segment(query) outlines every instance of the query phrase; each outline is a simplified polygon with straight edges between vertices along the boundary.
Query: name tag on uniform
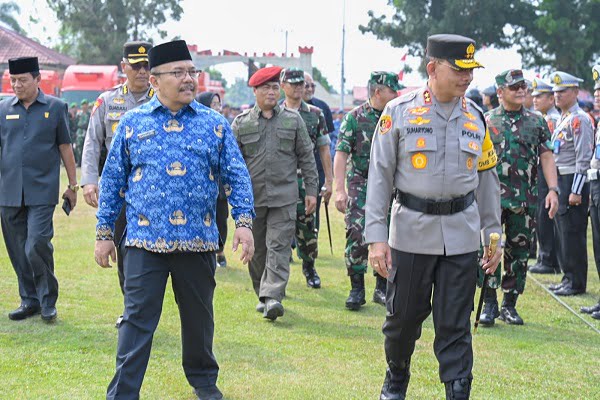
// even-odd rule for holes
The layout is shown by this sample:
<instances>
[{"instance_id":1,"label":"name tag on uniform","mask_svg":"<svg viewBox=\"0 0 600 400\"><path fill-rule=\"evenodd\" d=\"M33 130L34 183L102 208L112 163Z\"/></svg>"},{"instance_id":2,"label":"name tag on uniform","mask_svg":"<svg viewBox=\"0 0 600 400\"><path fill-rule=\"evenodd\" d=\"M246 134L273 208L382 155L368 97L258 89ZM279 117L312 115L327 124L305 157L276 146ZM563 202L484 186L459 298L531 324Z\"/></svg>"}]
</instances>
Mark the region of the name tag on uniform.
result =
<instances>
[{"instance_id":1,"label":"name tag on uniform","mask_svg":"<svg viewBox=\"0 0 600 400\"><path fill-rule=\"evenodd\" d=\"M6 115L6 119L9 120L15 120L20 118L20 115L18 114L14 115Z\"/></svg>"},{"instance_id":2,"label":"name tag on uniform","mask_svg":"<svg viewBox=\"0 0 600 400\"><path fill-rule=\"evenodd\" d=\"M154 136L156 134L155 130L151 130L149 131L148 131L141 133L137 135L137 138L141 140L146 139L146 138Z\"/></svg>"}]
</instances>

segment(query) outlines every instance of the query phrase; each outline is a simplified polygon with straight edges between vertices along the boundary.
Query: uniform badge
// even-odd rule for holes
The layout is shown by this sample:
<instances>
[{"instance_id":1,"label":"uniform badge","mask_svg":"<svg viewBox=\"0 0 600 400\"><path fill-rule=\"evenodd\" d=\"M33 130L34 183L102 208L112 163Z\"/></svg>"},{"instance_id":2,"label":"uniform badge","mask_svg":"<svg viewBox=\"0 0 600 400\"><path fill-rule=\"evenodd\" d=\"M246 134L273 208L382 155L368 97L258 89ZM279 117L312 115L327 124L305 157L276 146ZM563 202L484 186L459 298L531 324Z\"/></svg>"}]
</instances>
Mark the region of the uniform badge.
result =
<instances>
[{"instance_id":1,"label":"uniform badge","mask_svg":"<svg viewBox=\"0 0 600 400\"><path fill-rule=\"evenodd\" d=\"M383 134L382 135L386 133L391 129L393 124L392 119L390 115L382 115L379 121L379 126L380 134Z\"/></svg>"},{"instance_id":2,"label":"uniform badge","mask_svg":"<svg viewBox=\"0 0 600 400\"><path fill-rule=\"evenodd\" d=\"M426 144L425 138L421 137L417 139L416 143L416 147L419 148L424 148Z\"/></svg>"},{"instance_id":3,"label":"uniform badge","mask_svg":"<svg viewBox=\"0 0 600 400\"><path fill-rule=\"evenodd\" d=\"M465 122L463 126L467 129L475 132L479 131L479 127L475 124L471 122Z\"/></svg>"},{"instance_id":4,"label":"uniform badge","mask_svg":"<svg viewBox=\"0 0 600 400\"><path fill-rule=\"evenodd\" d=\"M576 130L580 128L580 121L578 117L574 117L571 122L571 125L572 129Z\"/></svg>"},{"instance_id":5,"label":"uniform badge","mask_svg":"<svg viewBox=\"0 0 600 400\"><path fill-rule=\"evenodd\" d=\"M554 78L553 76L553 81L556 85L560 85L562 83L562 79L559 74L555 74Z\"/></svg>"},{"instance_id":6,"label":"uniform badge","mask_svg":"<svg viewBox=\"0 0 600 400\"><path fill-rule=\"evenodd\" d=\"M49 112L45 112L44 115L45 119L48 119L50 114Z\"/></svg>"},{"instance_id":7,"label":"uniform badge","mask_svg":"<svg viewBox=\"0 0 600 400\"><path fill-rule=\"evenodd\" d=\"M213 128L213 131L217 137L222 138L223 136L223 125L220 124Z\"/></svg>"},{"instance_id":8,"label":"uniform badge","mask_svg":"<svg viewBox=\"0 0 600 400\"><path fill-rule=\"evenodd\" d=\"M479 151L479 147L480 148L478 143L474 141L470 141L468 145L468 146L471 150L478 151Z\"/></svg>"},{"instance_id":9,"label":"uniform badge","mask_svg":"<svg viewBox=\"0 0 600 400\"><path fill-rule=\"evenodd\" d=\"M114 133L116 130L118 126L119 122L117 121L118 122L113 122L111 126L111 131Z\"/></svg>"},{"instance_id":10,"label":"uniform badge","mask_svg":"<svg viewBox=\"0 0 600 400\"><path fill-rule=\"evenodd\" d=\"M121 98L114 98L113 101L114 104L123 104L125 103L125 99Z\"/></svg>"},{"instance_id":11,"label":"uniform badge","mask_svg":"<svg viewBox=\"0 0 600 400\"><path fill-rule=\"evenodd\" d=\"M466 116L465 117L472 121L476 120L477 119L472 113L468 112L464 112L462 113Z\"/></svg>"},{"instance_id":12,"label":"uniform badge","mask_svg":"<svg viewBox=\"0 0 600 400\"><path fill-rule=\"evenodd\" d=\"M6 115L6 120L16 120L20 118L20 115L19 114L15 114L13 115Z\"/></svg>"},{"instance_id":13,"label":"uniform badge","mask_svg":"<svg viewBox=\"0 0 600 400\"><path fill-rule=\"evenodd\" d=\"M472 170L474 164L473 163L473 157L468 157L466 163L467 169Z\"/></svg>"},{"instance_id":14,"label":"uniform badge","mask_svg":"<svg viewBox=\"0 0 600 400\"><path fill-rule=\"evenodd\" d=\"M408 109L408 113L409 113L416 116L421 116L429 112L430 108L428 107L417 107L409 110Z\"/></svg>"},{"instance_id":15,"label":"uniform badge","mask_svg":"<svg viewBox=\"0 0 600 400\"><path fill-rule=\"evenodd\" d=\"M425 90L423 93L423 95L424 101L426 105L431 105L432 103L431 92L430 94L429 90Z\"/></svg>"},{"instance_id":16,"label":"uniform badge","mask_svg":"<svg viewBox=\"0 0 600 400\"><path fill-rule=\"evenodd\" d=\"M430 123L431 120L430 119L426 119L420 116L419 115L416 119L412 119L408 121L412 124L419 125L424 125Z\"/></svg>"},{"instance_id":17,"label":"uniform badge","mask_svg":"<svg viewBox=\"0 0 600 400\"><path fill-rule=\"evenodd\" d=\"M182 210L178 210L174 212L173 212L171 216L169 216L169 221L173 226L186 225L187 223L187 219L184 214Z\"/></svg>"},{"instance_id":18,"label":"uniform badge","mask_svg":"<svg viewBox=\"0 0 600 400\"><path fill-rule=\"evenodd\" d=\"M173 177L178 176L184 176L187 172L187 170L185 166L181 163L177 161L170 164L170 165L166 167L166 171L168 175Z\"/></svg>"},{"instance_id":19,"label":"uniform badge","mask_svg":"<svg viewBox=\"0 0 600 400\"><path fill-rule=\"evenodd\" d=\"M180 122L175 119L171 119L165 124L163 124L163 129L167 132L180 132L184 129L184 125L179 123Z\"/></svg>"},{"instance_id":20,"label":"uniform badge","mask_svg":"<svg viewBox=\"0 0 600 400\"><path fill-rule=\"evenodd\" d=\"M99 98L95 101L91 114L92 116L98 108L103 104L103 100L100 98Z\"/></svg>"},{"instance_id":21,"label":"uniform badge","mask_svg":"<svg viewBox=\"0 0 600 400\"><path fill-rule=\"evenodd\" d=\"M427 158L425 154L421 153L417 153L413 155L411 159L413 167L416 169L422 169L426 168L427 164Z\"/></svg>"},{"instance_id":22,"label":"uniform badge","mask_svg":"<svg viewBox=\"0 0 600 400\"><path fill-rule=\"evenodd\" d=\"M593 71L593 80L596 81L598 80L600 76L599 72L595 69Z\"/></svg>"},{"instance_id":23,"label":"uniform badge","mask_svg":"<svg viewBox=\"0 0 600 400\"><path fill-rule=\"evenodd\" d=\"M467 109L467 101L465 97L463 97L462 100L462 108L465 112Z\"/></svg>"}]
</instances>

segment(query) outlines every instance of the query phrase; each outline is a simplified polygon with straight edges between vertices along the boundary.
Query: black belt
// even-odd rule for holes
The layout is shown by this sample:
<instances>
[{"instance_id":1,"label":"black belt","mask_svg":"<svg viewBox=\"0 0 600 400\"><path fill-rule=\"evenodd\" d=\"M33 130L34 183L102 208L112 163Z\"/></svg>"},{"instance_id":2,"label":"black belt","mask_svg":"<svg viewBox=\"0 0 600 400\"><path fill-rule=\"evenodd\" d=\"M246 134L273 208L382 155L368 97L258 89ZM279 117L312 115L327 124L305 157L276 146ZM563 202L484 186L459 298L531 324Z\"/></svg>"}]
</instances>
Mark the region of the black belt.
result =
<instances>
[{"instance_id":1,"label":"black belt","mask_svg":"<svg viewBox=\"0 0 600 400\"><path fill-rule=\"evenodd\" d=\"M461 212L470 206L475 201L475 192L473 191L464 196L449 200L437 201L424 199L396 190L395 197L396 199L401 205L413 210L427 214L440 215L449 215Z\"/></svg>"}]
</instances>

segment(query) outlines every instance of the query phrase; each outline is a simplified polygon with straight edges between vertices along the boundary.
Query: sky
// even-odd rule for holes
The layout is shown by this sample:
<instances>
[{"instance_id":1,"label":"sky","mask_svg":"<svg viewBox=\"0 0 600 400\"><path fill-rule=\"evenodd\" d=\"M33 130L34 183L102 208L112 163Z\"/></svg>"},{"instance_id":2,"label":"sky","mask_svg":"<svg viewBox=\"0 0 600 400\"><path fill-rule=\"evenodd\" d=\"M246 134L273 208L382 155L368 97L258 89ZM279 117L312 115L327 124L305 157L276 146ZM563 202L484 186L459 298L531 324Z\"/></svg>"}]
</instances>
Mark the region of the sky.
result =
<instances>
[{"instance_id":1,"label":"sky","mask_svg":"<svg viewBox=\"0 0 600 400\"><path fill-rule=\"evenodd\" d=\"M393 7L387 6L387 0L220 0L215 1L197 0L182 0L181 4L184 12L180 21L168 21L161 28L167 31L167 38L178 36L202 50L211 49L214 54L225 49L242 53L285 52L287 31L287 51L297 56L299 46L314 46L313 65L319 69L335 89L339 91L341 82L342 27L345 19L346 33L345 62L346 90L356 86L365 86L371 71L380 70L399 72L402 67L401 59L407 49L392 47L388 41L378 40L371 34L362 34L357 27L369 22L368 10L373 10L376 15L393 15ZM57 35L59 23L47 6L45 0L20 0L21 10L20 23L29 34L46 45L52 45ZM487 68L474 71L473 87L484 88L491 85L495 75L509 68L519 68L521 64L520 56L513 50L488 49L478 49L476 56ZM242 63L215 66L230 83L237 77L246 77L247 69ZM425 81L417 72L404 75L404 85L409 86L419 86ZM407 63L416 69L418 59L408 56ZM43 18L43 24L29 22L29 15L35 18ZM153 43L160 43L162 39L155 37ZM533 73L526 72L526 77L533 77Z\"/></svg>"}]
</instances>

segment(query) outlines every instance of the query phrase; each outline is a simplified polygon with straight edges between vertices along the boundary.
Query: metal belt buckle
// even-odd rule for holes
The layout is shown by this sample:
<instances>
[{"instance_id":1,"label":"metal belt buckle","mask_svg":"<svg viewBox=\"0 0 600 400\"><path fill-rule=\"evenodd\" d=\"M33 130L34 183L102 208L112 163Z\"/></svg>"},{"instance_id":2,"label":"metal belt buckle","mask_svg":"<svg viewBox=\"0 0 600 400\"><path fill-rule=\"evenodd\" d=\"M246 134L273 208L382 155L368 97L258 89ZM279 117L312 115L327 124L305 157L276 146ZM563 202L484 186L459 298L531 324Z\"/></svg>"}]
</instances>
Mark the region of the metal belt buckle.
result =
<instances>
[{"instance_id":1,"label":"metal belt buckle","mask_svg":"<svg viewBox=\"0 0 600 400\"><path fill-rule=\"evenodd\" d=\"M451 214L452 210L452 202L450 201L446 201L448 202L444 202L436 203L436 214L441 215L446 215Z\"/></svg>"}]
</instances>

